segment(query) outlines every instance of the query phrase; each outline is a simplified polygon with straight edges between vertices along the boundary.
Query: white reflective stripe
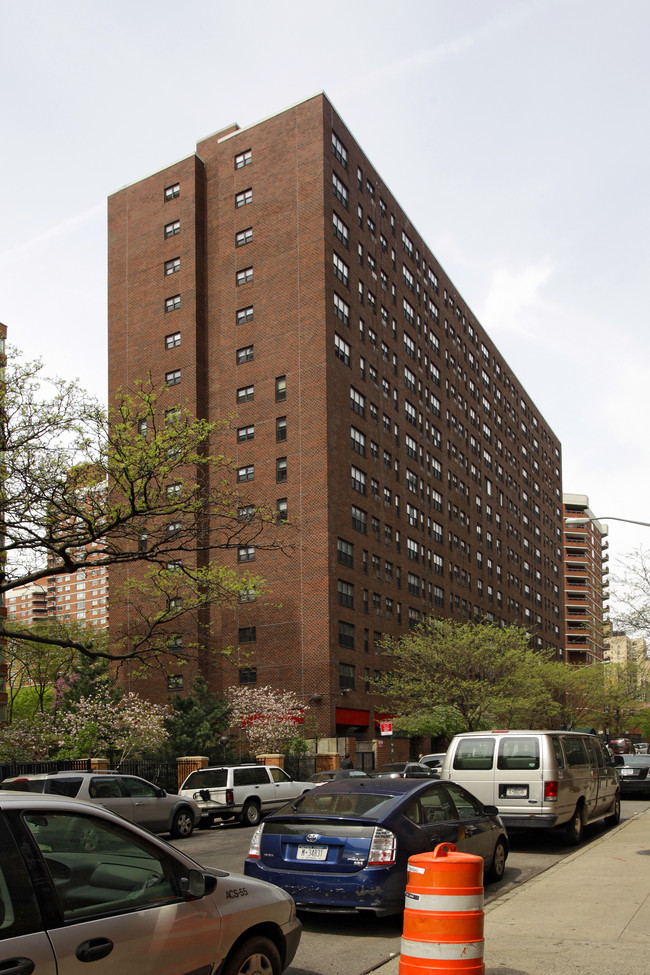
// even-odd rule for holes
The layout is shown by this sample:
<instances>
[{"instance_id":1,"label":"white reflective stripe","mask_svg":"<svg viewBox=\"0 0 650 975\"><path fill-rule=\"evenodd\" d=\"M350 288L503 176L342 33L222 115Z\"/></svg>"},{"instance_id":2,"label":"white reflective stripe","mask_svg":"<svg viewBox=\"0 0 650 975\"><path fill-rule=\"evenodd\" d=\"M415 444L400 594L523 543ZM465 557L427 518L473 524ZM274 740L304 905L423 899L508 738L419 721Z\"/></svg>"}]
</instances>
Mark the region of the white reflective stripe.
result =
<instances>
[{"instance_id":1,"label":"white reflective stripe","mask_svg":"<svg viewBox=\"0 0 650 975\"><path fill-rule=\"evenodd\" d=\"M467 895L414 894L406 890L405 901L405 908L415 908L426 911L437 912L482 911L484 906L484 893Z\"/></svg>"},{"instance_id":2,"label":"white reflective stripe","mask_svg":"<svg viewBox=\"0 0 650 975\"><path fill-rule=\"evenodd\" d=\"M402 937L400 951L403 956L427 959L444 960L456 960L478 958L482 958L484 951L484 942L419 942L407 940Z\"/></svg>"},{"instance_id":3,"label":"white reflective stripe","mask_svg":"<svg viewBox=\"0 0 650 975\"><path fill-rule=\"evenodd\" d=\"M407 871L410 872L414 872L420 874L424 874L426 869L418 867L409 863L408 863L407 867Z\"/></svg>"}]
</instances>

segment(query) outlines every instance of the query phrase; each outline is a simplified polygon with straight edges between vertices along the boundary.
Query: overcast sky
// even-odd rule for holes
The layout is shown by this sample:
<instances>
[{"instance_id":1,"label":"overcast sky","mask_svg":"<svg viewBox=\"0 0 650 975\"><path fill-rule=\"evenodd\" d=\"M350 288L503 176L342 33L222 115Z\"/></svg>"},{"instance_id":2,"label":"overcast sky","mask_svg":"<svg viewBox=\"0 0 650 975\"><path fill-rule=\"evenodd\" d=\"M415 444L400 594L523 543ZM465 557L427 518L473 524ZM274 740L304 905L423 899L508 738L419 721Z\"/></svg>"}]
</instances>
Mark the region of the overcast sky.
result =
<instances>
[{"instance_id":1,"label":"overcast sky","mask_svg":"<svg viewBox=\"0 0 650 975\"><path fill-rule=\"evenodd\" d=\"M649 249L648 159L650 2L639 0L351 0L345 3L211 0L0 0L2 30L0 168L4 190L0 245L0 318L8 327L11 344L45 360L49 373L75 378L101 397L106 391L106 195L195 151L196 141L233 121L245 127L323 89L563 443L564 491L588 495L595 515L650 521L649 340L647 292ZM650 541L650 530L610 522L610 545L614 557Z\"/></svg>"}]
</instances>

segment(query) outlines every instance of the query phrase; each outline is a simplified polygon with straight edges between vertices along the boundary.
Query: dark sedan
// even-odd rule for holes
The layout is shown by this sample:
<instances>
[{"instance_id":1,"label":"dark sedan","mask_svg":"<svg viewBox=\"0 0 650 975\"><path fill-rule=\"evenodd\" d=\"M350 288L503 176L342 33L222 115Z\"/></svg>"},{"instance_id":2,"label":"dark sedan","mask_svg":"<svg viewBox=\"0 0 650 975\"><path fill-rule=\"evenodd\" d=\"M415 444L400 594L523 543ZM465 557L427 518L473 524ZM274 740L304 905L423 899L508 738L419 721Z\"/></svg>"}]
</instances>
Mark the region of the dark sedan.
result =
<instances>
[{"instance_id":1,"label":"dark sedan","mask_svg":"<svg viewBox=\"0 0 650 975\"><path fill-rule=\"evenodd\" d=\"M507 834L495 807L485 805L454 782L385 778L336 781L313 790L268 817L253 835L244 874L276 884L291 894L299 909L326 912L372 911L381 916L403 911L408 859L414 854L431 851L440 843L453 843L458 850L482 856L488 879L498 880L503 876L508 850Z\"/></svg>"},{"instance_id":2,"label":"dark sedan","mask_svg":"<svg viewBox=\"0 0 650 975\"><path fill-rule=\"evenodd\" d=\"M642 795L650 795L650 755L625 754L625 755L614 755L614 762L620 777L621 796L628 797Z\"/></svg>"},{"instance_id":3,"label":"dark sedan","mask_svg":"<svg viewBox=\"0 0 650 975\"><path fill-rule=\"evenodd\" d=\"M328 782L354 778L369 778L370 776L364 770L350 769L338 769L334 770L327 770L315 773L311 776L308 781L318 785Z\"/></svg>"},{"instance_id":4,"label":"dark sedan","mask_svg":"<svg viewBox=\"0 0 650 975\"><path fill-rule=\"evenodd\" d=\"M373 777L410 778L439 778L439 770L435 770L424 764L414 761L412 762L404 762L390 763L378 766L373 773Z\"/></svg>"}]
</instances>

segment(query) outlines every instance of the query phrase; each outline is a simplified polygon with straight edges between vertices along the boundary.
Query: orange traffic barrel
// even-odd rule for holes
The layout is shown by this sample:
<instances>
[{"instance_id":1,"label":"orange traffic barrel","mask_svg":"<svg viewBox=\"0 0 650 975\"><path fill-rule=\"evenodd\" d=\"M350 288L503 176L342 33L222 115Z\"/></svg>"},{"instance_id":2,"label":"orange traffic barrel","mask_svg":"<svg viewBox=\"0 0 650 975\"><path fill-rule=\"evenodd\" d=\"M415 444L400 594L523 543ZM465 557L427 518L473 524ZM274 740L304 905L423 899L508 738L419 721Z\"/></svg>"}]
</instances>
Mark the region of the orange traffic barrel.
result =
<instances>
[{"instance_id":1,"label":"orange traffic barrel","mask_svg":"<svg viewBox=\"0 0 650 975\"><path fill-rule=\"evenodd\" d=\"M452 843L441 843L430 853L417 854L409 858L399 970L399 975L433 975L455 973L466 975L484 975L483 951L484 947L483 880L484 865L482 857L459 852Z\"/></svg>"}]
</instances>

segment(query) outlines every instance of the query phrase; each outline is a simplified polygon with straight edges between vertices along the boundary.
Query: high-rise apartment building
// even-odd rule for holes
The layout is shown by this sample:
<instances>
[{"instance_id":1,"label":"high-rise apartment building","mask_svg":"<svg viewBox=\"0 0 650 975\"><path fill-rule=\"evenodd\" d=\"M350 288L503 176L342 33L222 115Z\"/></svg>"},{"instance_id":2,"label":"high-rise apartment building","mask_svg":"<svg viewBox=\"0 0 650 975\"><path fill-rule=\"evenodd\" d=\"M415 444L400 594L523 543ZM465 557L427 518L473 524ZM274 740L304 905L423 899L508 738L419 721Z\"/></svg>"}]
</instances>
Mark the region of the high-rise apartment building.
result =
<instances>
[{"instance_id":1,"label":"high-rise apartment building","mask_svg":"<svg viewBox=\"0 0 650 975\"><path fill-rule=\"evenodd\" d=\"M566 653L564 660L571 664L588 664L604 660L609 590L609 580L608 527L596 519L589 507L589 498L585 495L563 494L564 525L564 549Z\"/></svg>"},{"instance_id":2,"label":"high-rise apartment building","mask_svg":"<svg viewBox=\"0 0 650 975\"><path fill-rule=\"evenodd\" d=\"M212 611L194 635L203 648L181 676L186 690L198 669L217 691L236 683L293 688L318 718L322 733L374 735L383 700L373 690L373 679L391 666L380 645L384 634L400 635L428 614L519 623L530 629L534 647L564 648L560 442L326 97L322 93L246 129L233 125L199 142L195 153L109 197L109 395L147 376L163 384L169 409L182 404L211 421L233 418L220 446L233 463L244 514L247 504L272 503L295 546L287 555L246 547L222 554L228 564L252 566L267 582L266 598ZM110 627L130 626L124 605L111 603ZM145 693L164 697L164 680L151 676ZM113 568L110 583L122 584L130 568Z\"/></svg>"}]
</instances>

